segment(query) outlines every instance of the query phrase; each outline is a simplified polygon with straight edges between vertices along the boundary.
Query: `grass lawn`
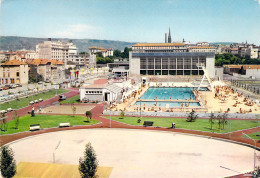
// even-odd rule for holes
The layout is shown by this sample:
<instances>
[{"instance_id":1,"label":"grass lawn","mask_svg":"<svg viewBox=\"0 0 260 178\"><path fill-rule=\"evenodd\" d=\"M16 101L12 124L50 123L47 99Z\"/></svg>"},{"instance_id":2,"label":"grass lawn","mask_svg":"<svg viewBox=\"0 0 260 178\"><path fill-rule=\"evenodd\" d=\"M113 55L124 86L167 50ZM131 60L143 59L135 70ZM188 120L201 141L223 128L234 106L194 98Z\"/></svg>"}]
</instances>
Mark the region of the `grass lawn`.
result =
<instances>
[{"instance_id":1,"label":"grass lawn","mask_svg":"<svg viewBox=\"0 0 260 178\"><path fill-rule=\"evenodd\" d=\"M76 95L76 96L69 98L59 103L67 104L80 103L79 101L80 99L80 95Z\"/></svg>"},{"instance_id":2,"label":"grass lawn","mask_svg":"<svg viewBox=\"0 0 260 178\"><path fill-rule=\"evenodd\" d=\"M137 117L126 117L123 119L119 119L119 115L118 117L111 117L112 121L113 120L121 122L132 125L143 125L144 121L152 121L154 122L153 126L164 127L171 127L171 126L173 122L176 124L176 128L185 129L195 130L211 132L218 133L228 133L229 131L229 122L232 122L231 123L231 131L236 131L238 130L250 128L260 126L260 122L244 120L234 120L228 121L228 122L225 126L225 129L219 130L217 121L213 124L212 131L210 128L210 123L208 119L197 119L196 122L186 122L186 119L174 118L149 118L147 117L141 118L141 123L137 123L137 122L139 118ZM106 116L106 118L110 118L109 116Z\"/></svg>"},{"instance_id":3,"label":"grass lawn","mask_svg":"<svg viewBox=\"0 0 260 178\"><path fill-rule=\"evenodd\" d=\"M56 94L56 90L52 90L50 91L49 91L42 93L31 96L28 96L28 98L25 97L20 99L19 101L17 100L15 100L1 104L1 110L6 110L8 108L16 109L20 109L21 108L29 105L30 101L35 100L37 100L41 98L44 100L54 97ZM58 89L57 92L57 94L66 93L70 91L63 89L62 89Z\"/></svg>"},{"instance_id":4,"label":"grass lawn","mask_svg":"<svg viewBox=\"0 0 260 178\"><path fill-rule=\"evenodd\" d=\"M2 131L1 132L0 131L1 135L16 133L25 131L29 131L29 129L30 125L35 124L40 124L41 128L45 128L58 127L59 123L69 122L72 126L79 125L90 125L95 124L100 122L97 120L92 119L88 122L84 122L87 121L87 118L82 116L59 115L36 115L35 117L31 117L31 115L27 115L19 118L19 125L18 129L15 129L15 124L14 120L8 122L8 128L6 132Z\"/></svg>"},{"instance_id":5,"label":"grass lawn","mask_svg":"<svg viewBox=\"0 0 260 178\"><path fill-rule=\"evenodd\" d=\"M260 140L260 132L254 132L256 133L248 134L248 136L249 136L253 139ZM247 137L243 135L243 137L247 138Z\"/></svg>"}]
</instances>

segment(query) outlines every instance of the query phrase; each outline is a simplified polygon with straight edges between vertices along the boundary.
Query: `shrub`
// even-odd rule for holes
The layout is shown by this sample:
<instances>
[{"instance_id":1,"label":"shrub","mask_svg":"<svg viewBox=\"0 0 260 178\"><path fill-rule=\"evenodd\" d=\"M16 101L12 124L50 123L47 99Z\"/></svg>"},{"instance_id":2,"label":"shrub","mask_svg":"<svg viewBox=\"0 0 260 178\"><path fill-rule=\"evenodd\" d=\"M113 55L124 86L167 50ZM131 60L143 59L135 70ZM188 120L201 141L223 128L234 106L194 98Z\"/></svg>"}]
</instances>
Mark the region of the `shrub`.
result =
<instances>
[{"instance_id":1,"label":"shrub","mask_svg":"<svg viewBox=\"0 0 260 178\"><path fill-rule=\"evenodd\" d=\"M198 115L196 115L194 110L191 111L193 112L190 112L186 120L186 122L195 122L198 117Z\"/></svg>"},{"instance_id":2,"label":"shrub","mask_svg":"<svg viewBox=\"0 0 260 178\"><path fill-rule=\"evenodd\" d=\"M119 119L124 119L125 114L124 111L121 111Z\"/></svg>"}]
</instances>

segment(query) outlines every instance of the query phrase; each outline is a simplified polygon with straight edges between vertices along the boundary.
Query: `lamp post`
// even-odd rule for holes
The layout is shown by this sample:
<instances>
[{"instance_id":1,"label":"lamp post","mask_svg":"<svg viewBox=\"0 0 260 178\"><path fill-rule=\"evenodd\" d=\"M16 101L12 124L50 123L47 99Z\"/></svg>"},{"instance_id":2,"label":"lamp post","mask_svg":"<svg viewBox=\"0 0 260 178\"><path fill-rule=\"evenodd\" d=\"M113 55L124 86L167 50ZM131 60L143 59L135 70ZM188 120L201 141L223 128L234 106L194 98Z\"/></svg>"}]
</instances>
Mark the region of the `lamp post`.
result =
<instances>
[{"instance_id":1,"label":"lamp post","mask_svg":"<svg viewBox=\"0 0 260 178\"><path fill-rule=\"evenodd\" d=\"M111 107L110 109L110 129L111 127Z\"/></svg>"},{"instance_id":2,"label":"lamp post","mask_svg":"<svg viewBox=\"0 0 260 178\"><path fill-rule=\"evenodd\" d=\"M244 133L242 133L244 136L254 141L255 145L254 152L254 169L252 170L255 170L256 156L256 150L255 152L256 148L256 141L246 134Z\"/></svg>"},{"instance_id":3,"label":"lamp post","mask_svg":"<svg viewBox=\"0 0 260 178\"><path fill-rule=\"evenodd\" d=\"M53 152L53 163L55 163L55 152L58 148L61 142L61 139L56 146Z\"/></svg>"},{"instance_id":4,"label":"lamp post","mask_svg":"<svg viewBox=\"0 0 260 178\"><path fill-rule=\"evenodd\" d=\"M141 103L141 99L140 101L140 118L142 118L142 110Z\"/></svg>"}]
</instances>

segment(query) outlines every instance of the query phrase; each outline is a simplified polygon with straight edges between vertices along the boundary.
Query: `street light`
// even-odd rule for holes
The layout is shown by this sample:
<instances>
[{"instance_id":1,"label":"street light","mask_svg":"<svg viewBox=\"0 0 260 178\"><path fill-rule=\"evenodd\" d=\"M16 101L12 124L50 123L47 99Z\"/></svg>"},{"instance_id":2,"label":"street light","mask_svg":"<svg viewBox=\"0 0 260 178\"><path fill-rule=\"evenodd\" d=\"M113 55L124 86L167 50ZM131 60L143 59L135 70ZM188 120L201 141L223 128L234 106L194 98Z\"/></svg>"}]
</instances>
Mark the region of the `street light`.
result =
<instances>
[{"instance_id":1,"label":"street light","mask_svg":"<svg viewBox=\"0 0 260 178\"><path fill-rule=\"evenodd\" d=\"M142 118L142 109L141 104L141 100L139 100L140 104L140 118Z\"/></svg>"},{"instance_id":2,"label":"street light","mask_svg":"<svg viewBox=\"0 0 260 178\"><path fill-rule=\"evenodd\" d=\"M254 141L255 145L254 152L254 169L252 170L255 170L256 156L256 151L255 153L256 147L256 141L246 134L244 133L242 133L244 136Z\"/></svg>"},{"instance_id":3,"label":"street light","mask_svg":"<svg viewBox=\"0 0 260 178\"><path fill-rule=\"evenodd\" d=\"M53 152L53 163L55 163L55 152L58 148L61 142L61 139L56 146Z\"/></svg>"}]
</instances>

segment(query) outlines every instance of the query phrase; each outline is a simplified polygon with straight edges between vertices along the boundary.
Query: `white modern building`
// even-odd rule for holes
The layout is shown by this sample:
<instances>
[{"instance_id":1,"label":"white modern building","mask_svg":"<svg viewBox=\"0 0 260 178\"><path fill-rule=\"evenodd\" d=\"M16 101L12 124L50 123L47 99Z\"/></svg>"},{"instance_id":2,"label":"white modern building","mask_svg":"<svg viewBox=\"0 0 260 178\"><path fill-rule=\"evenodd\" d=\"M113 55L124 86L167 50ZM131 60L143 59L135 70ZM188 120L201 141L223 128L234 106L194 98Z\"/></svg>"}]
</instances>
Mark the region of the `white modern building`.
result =
<instances>
[{"instance_id":1,"label":"white modern building","mask_svg":"<svg viewBox=\"0 0 260 178\"><path fill-rule=\"evenodd\" d=\"M122 97L122 88L115 84L92 84L90 85L84 86L80 88L80 100L83 101L87 101L85 100L92 101L97 101L116 102L120 102L120 101Z\"/></svg>"},{"instance_id":2,"label":"white modern building","mask_svg":"<svg viewBox=\"0 0 260 178\"><path fill-rule=\"evenodd\" d=\"M204 65L209 74L210 77L213 78L215 77L215 52L189 52L186 46L182 43L139 43L132 46L132 52L129 53L129 58L130 76L135 76L139 77L143 75L180 75L178 76L187 75L194 75L196 76L205 74L201 68L198 68L198 64L200 65Z\"/></svg>"}]
</instances>

